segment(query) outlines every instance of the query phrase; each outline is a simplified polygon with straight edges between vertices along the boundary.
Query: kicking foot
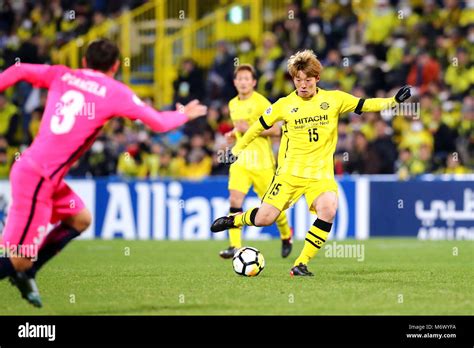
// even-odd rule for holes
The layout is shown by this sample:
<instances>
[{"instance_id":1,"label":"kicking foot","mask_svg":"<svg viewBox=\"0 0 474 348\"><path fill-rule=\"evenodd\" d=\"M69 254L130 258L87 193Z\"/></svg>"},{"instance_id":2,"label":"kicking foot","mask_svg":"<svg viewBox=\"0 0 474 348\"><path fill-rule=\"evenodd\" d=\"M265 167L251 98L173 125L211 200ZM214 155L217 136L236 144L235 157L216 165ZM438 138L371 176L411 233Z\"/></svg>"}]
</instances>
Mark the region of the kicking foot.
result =
<instances>
[{"instance_id":1,"label":"kicking foot","mask_svg":"<svg viewBox=\"0 0 474 348\"><path fill-rule=\"evenodd\" d=\"M23 298L28 302L34 306L38 308L42 308L42 303L38 288L36 284L35 279L27 276L25 272L17 272L13 274L15 275L10 276L10 283L18 288Z\"/></svg>"},{"instance_id":2,"label":"kicking foot","mask_svg":"<svg viewBox=\"0 0 474 348\"><path fill-rule=\"evenodd\" d=\"M229 215L231 216L227 216L221 217L217 219L212 223L211 228L211 232L214 232L212 233L223 231L231 228L235 228L234 221L234 215Z\"/></svg>"},{"instance_id":3,"label":"kicking foot","mask_svg":"<svg viewBox=\"0 0 474 348\"><path fill-rule=\"evenodd\" d=\"M314 274L307 269L307 265L300 263L299 265L295 266L291 269L290 274L292 276L314 276Z\"/></svg>"}]
</instances>

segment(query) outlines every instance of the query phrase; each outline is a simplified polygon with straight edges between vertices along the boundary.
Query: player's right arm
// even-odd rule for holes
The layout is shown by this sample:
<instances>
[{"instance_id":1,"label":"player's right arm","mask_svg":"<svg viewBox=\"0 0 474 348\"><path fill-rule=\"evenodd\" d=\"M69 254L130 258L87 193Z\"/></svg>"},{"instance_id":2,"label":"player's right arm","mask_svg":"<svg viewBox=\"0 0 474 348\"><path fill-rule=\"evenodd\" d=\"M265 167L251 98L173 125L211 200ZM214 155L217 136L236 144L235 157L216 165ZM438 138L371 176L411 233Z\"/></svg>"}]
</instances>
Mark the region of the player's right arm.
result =
<instances>
[{"instance_id":1,"label":"player's right arm","mask_svg":"<svg viewBox=\"0 0 474 348\"><path fill-rule=\"evenodd\" d=\"M158 111L153 108L142 101L130 90L127 90L127 94L118 100L116 114L126 117L133 120L139 120L151 128L154 132L165 132L179 127L188 121L204 115L207 113L207 107L194 100L185 105L177 104L176 106L177 110L173 111Z\"/></svg>"},{"instance_id":2,"label":"player's right arm","mask_svg":"<svg viewBox=\"0 0 474 348\"><path fill-rule=\"evenodd\" d=\"M280 109L280 104L278 100L277 102L270 106L259 119L259 120L252 125L245 133L243 137L238 140L236 144L232 150L232 154L237 157L247 146L265 130L269 129L277 122L283 120L283 116Z\"/></svg>"},{"instance_id":3,"label":"player's right arm","mask_svg":"<svg viewBox=\"0 0 474 348\"><path fill-rule=\"evenodd\" d=\"M65 67L51 65L37 64L19 63L11 66L1 73L0 74L0 92L14 85L20 81L25 81L30 83L34 86L40 88L49 88L51 82L59 70Z\"/></svg>"}]
</instances>

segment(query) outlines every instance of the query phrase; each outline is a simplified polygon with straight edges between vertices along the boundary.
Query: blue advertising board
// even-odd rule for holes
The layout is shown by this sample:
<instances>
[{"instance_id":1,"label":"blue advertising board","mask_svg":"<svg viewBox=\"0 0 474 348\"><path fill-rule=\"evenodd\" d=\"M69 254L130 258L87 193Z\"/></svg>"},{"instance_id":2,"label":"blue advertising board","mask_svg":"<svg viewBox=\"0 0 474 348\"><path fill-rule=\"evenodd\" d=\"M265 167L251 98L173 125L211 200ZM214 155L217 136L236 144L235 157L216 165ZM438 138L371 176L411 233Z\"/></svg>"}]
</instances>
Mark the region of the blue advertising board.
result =
<instances>
[{"instance_id":1,"label":"blue advertising board","mask_svg":"<svg viewBox=\"0 0 474 348\"><path fill-rule=\"evenodd\" d=\"M473 239L474 229L474 181L425 181L395 182L377 182L370 183L370 236L416 236L420 239Z\"/></svg>"},{"instance_id":2,"label":"blue advertising board","mask_svg":"<svg viewBox=\"0 0 474 348\"><path fill-rule=\"evenodd\" d=\"M126 180L119 178L77 179L67 180L68 184L77 192L92 213L93 223L80 238L87 239L112 239L117 238L147 240L202 240L227 238L227 233L211 234L209 225L218 217L228 214L229 209L227 183L227 177L213 177L202 181L148 180ZM339 192L338 212L330 235L331 239L342 240L347 238L364 239L371 237L416 237L420 239L465 239L474 240L474 178L441 180L437 176L402 182L391 176L345 176L338 178ZM293 228L295 239L304 239L307 231L317 216L310 213L303 197L286 212L290 224ZM244 228L244 238L250 240L277 238L280 234L274 225L265 228L249 227ZM10 200L10 190L9 181L0 181L0 220L4 220ZM259 206L261 200L251 191L244 202L244 210Z\"/></svg>"},{"instance_id":3,"label":"blue advertising board","mask_svg":"<svg viewBox=\"0 0 474 348\"><path fill-rule=\"evenodd\" d=\"M228 214L229 210L227 182L227 178L214 178L199 182L185 181L131 181L100 179L95 181L95 195L96 199L95 210L94 237L106 239L117 238L136 239L203 240L213 238L218 239L227 238L225 233L214 234L210 233L210 224L218 217ZM347 237L354 237L355 225L355 185L353 180L344 180L339 182L340 208L334 228L338 239L343 239ZM317 217L309 213L304 199L300 199L287 213L291 225L294 229L296 238L303 239L309 227ZM276 237L280 234L273 224L265 228L248 227L244 228L244 237L250 239L266 239ZM260 201L252 191L244 202L244 209L260 206Z\"/></svg>"}]
</instances>

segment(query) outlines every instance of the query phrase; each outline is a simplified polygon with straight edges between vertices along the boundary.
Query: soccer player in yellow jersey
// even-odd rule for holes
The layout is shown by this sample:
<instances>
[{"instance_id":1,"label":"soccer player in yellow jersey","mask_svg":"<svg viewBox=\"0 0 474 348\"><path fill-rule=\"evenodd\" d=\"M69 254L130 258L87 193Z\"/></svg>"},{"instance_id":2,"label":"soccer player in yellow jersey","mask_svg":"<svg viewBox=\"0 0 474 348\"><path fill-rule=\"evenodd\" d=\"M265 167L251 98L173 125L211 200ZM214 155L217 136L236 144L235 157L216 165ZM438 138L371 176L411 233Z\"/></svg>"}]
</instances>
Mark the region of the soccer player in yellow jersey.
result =
<instances>
[{"instance_id":1,"label":"soccer player in yellow jersey","mask_svg":"<svg viewBox=\"0 0 474 348\"><path fill-rule=\"evenodd\" d=\"M410 86L403 86L393 98L375 98L367 99L359 98L338 90L328 91L317 87L322 69L322 65L311 50L304 50L290 57L288 64L288 70L297 89L286 97L280 99L270 107L236 144L231 152L237 157L257 135L279 121L284 121L283 132L280 149L278 167L272 182L264 196L260 207L251 209L241 214L226 216L215 220L211 227L212 232L245 225L265 226L271 224L280 214L304 195L310 210L317 214L317 218L307 233L303 249L292 268L290 274L296 276L313 276L307 267L308 262L313 258L327 239L335 216L338 202L337 185L334 178L333 157L337 141L337 125L339 115L346 112L354 112L358 114L365 112L375 112L392 107L410 97Z\"/></svg>"},{"instance_id":2,"label":"soccer player in yellow jersey","mask_svg":"<svg viewBox=\"0 0 474 348\"><path fill-rule=\"evenodd\" d=\"M275 161L271 144L270 135L280 135L280 127L275 125L259 132L242 152L236 162L231 164L229 175L230 214L242 213L242 205L245 197L252 185L254 190L261 199L265 193L275 172ZM252 124L257 123L260 116L271 104L265 97L255 91L256 82L256 74L254 68L247 64L242 64L235 69L234 76L234 84L239 94L229 102L230 115L234 125L234 129L226 135L229 143L242 138ZM291 230L287 221L285 212L276 217L276 221L282 241L282 257L287 257L292 249ZM236 250L241 247L241 234L242 226L229 229L230 248L219 252L222 258L232 258Z\"/></svg>"}]
</instances>

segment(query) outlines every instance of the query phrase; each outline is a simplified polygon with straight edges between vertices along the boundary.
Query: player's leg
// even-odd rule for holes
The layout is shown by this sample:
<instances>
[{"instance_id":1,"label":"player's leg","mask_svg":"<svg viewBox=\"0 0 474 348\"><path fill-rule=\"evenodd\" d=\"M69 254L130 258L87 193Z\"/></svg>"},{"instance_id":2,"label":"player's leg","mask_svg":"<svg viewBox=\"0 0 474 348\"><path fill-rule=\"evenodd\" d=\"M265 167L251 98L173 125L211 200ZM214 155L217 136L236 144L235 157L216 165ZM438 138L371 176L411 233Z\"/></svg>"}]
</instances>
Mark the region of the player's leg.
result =
<instances>
[{"instance_id":1,"label":"player's leg","mask_svg":"<svg viewBox=\"0 0 474 348\"><path fill-rule=\"evenodd\" d=\"M29 279L24 272L32 267L32 260L36 259L39 245L46 234L47 225L51 216L52 208L51 193L53 189L51 183L40 176L23 161L19 161L14 164L10 175L12 204L9 210L5 227L3 232L1 244L5 253L0 259L0 279L10 277L10 282L18 288L23 298L36 307L42 307L40 295L34 279Z\"/></svg>"},{"instance_id":2,"label":"player's leg","mask_svg":"<svg viewBox=\"0 0 474 348\"><path fill-rule=\"evenodd\" d=\"M240 228L244 226L258 226L256 227L268 226L274 223L281 212L279 209L269 204L264 202L259 208L252 208L240 214L221 217L217 219L212 223L211 228L211 232L220 232L226 230L230 228Z\"/></svg>"},{"instance_id":3,"label":"player's leg","mask_svg":"<svg viewBox=\"0 0 474 348\"><path fill-rule=\"evenodd\" d=\"M231 215L241 213L243 212L242 206L244 199L250 188L252 183L251 182L250 173L243 167L236 165L231 165L229 173L229 182L228 186L229 192L230 209L229 211ZM223 250L218 254L223 258L227 259L233 257L236 250L241 247L241 243L242 227L228 228L229 236L229 248Z\"/></svg>"},{"instance_id":4,"label":"player's leg","mask_svg":"<svg viewBox=\"0 0 474 348\"><path fill-rule=\"evenodd\" d=\"M222 258L226 259L233 258L234 254L237 249L241 248L242 244L242 227L237 227L233 228L229 228L228 232L229 234L229 247L226 249L221 251L219 254ZM243 213L242 205L245 197L245 193L235 190L229 190L230 210L229 209L230 214Z\"/></svg>"},{"instance_id":5,"label":"player's leg","mask_svg":"<svg viewBox=\"0 0 474 348\"><path fill-rule=\"evenodd\" d=\"M337 195L337 184L334 182L329 182L324 185L326 191L320 194L314 199L312 198L318 189L316 188L308 193L307 200L311 202L311 210L316 212L318 217L308 231L305 240L303 249L298 258L297 258L291 271L291 275L314 275L307 270L307 265L310 260L315 257L318 252L326 241L330 231L336 214L338 198Z\"/></svg>"},{"instance_id":6,"label":"player's leg","mask_svg":"<svg viewBox=\"0 0 474 348\"><path fill-rule=\"evenodd\" d=\"M40 247L37 259L32 266L27 272L28 276L34 278L39 270L47 262L56 255L70 242L77 237L88 228L91 222L91 215L79 196L63 181L59 185L53 197L53 211L51 219L52 224L61 221L56 227L51 230Z\"/></svg>"},{"instance_id":7,"label":"player's leg","mask_svg":"<svg viewBox=\"0 0 474 348\"><path fill-rule=\"evenodd\" d=\"M298 186L291 184L291 178L287 178L286 176L275 176L271 186L269 187L262 200L262 205L258 208L253 208L246 211L244 213L231 216L226 216L216 219L211 226L211 232L219 232L232 227L240 227L245 225L250 226L267 226L274 223L282 211L286 210L289 206L290 202L294 202L302 195L304 186Z\"/></svg>"},{"instance_id":8,"label":"player's leg","mask_svg":"<svg viewBox=\"0 0 474 348\"><path fill-rule=\"evenodd\" d=\"M276 224L279 231L282 242L281 256L285 258L291 253L292 247L292 230L289 225L286 214L283 210L276 220ZM254 190L259 198L263 198L266 192L272 183L270 178L272 178L274 174L273 168L267 170L262 170L255 173L253 183Z\"/></svg>"}]
</instances>

